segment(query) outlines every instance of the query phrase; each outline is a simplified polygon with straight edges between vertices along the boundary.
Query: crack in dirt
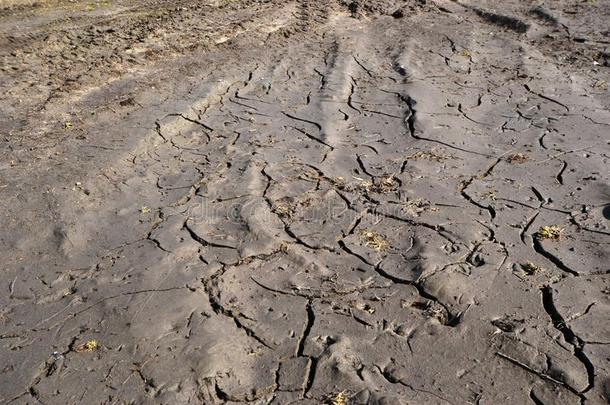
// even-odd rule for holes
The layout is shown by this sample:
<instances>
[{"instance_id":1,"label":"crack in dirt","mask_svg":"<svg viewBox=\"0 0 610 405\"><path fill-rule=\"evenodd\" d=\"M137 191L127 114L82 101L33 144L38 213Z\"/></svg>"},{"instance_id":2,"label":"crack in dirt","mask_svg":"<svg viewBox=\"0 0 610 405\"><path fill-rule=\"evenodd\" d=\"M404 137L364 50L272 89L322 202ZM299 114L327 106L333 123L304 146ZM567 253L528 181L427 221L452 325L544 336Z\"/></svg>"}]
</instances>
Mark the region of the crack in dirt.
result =
<instances>
[{"instance_id":1,"label":"crack in dirt","mask_svg":"<svg viewBox=\"0 0 610 405\"><path fill-rule=\"evenodd\" d=\"M549 316L555 328L562 333L564 338L573 348L573 354L583 365L587 373L588 385L583 391L577 391L571 387L571 390L578 394L581 399L581 403L585 404L586 398L584 394L594 388L595 382L595 368L583 350L585 342L576 335L568 325L556 308L553 298L553 291L551 286L546 286L541 289L542 297L542 302L544 309Z\"/></svg>"},{"instance_id":2,"label":"crack in dirt","mask_svg":"<svg viewBox=\"0 0 610 405\"><path fill-rule=\"evenodd\" d=\"M572 269L565 264L561 259L556 256L545 250L541 242L535 234L531 236L534 250L539 254L548 260L552 263L558 268L564 272L576 277L580 276L580 273Z\"/></svg>"},{"instance_id":3,"label":"crack in dirt","mask_svg":"<svg viewBox=\"0 0 610 405\"><path fill-rule=\"evenodd\" d=\"M232 320L237 329L243 330L245 334L266 348L271 350L275 350L251 328L244 324L243 319L243 314L239 313L236 314L233 310L225 308L222 304L219 297L220 292L214 291L218 288L217 283L217 279L221 277L227 270L229 266L223 265L222 268L215 273L206 280L202 280L203 285L211 307L216 314L222 315Z\"/></svg>"}]
</instances>

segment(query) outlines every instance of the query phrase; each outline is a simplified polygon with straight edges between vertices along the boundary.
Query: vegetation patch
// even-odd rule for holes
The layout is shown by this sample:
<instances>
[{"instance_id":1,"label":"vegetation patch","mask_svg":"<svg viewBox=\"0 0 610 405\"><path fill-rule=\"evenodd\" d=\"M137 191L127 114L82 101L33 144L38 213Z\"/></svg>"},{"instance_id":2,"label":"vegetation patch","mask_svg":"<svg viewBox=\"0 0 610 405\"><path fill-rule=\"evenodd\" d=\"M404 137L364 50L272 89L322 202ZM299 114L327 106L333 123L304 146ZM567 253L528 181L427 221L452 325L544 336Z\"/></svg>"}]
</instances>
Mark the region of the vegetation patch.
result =
<instances>
[{"instance_id":1,"label":"vegetation patch","mask_svg":"<svg viewBox=\"0 0 610 405\"><path fill-rule=\"evenodd\" d=\"M331 398L329 402L330 405L347 405L349 398L346 392L342 391Z\"/></svg>"},{"instance_id":2,"label":"vegetation patch","mask_svg":"<svg viewBox=\"0 0 610 405\"><path fill-rule=\"evenodd\" d=\"M75 350L78 353L83 353L92 352L98 350L100 347L99 343L95 340L88 340L87 342L78 346Z\"/></svg>"},{"instance_id":3,"label":"vegetation patch","mask_svg":"<svg viewBox=\"0 0 610 405\"><path fill-rule=\"evenodd\" d=\"M560 227L555 225L549 226L543 226L539 229L535 235L538 239L542 239L559 240L561 237L564 229Z\"/></svg>"},{"instance_id":4,"label":"vegetation patch","mask_svg":"<svg viewBox=\"0 0 610 405\"><path fill-rule=\"evenodd\" d=\"M378 233L374 231L365 229L359 234L366 247L368 247L378 252L382 252L386 251L390 248L390 244Z\"/></svg>"},{"instance_id":5,"label":"vegetation patch","mask_svg":"<svg viewBox=\"0 0 610 405\"><path fill-rule=\"evenodd\" d=\"M525 163L529 160L528 156L522 153L514 153L516 154L509 155L506 159L509 163L514 164L521 164Z\"/></svg>"},{"instance_id":6,"label":"vegetation patch","mask_svg":"<svg viewBox=\"0 0 610 405\"><path fill-rule=\"evenodd\" d=\"M441 152L438 152L434 150L428 151L420 151L412 155L406 157L406 159L417 160L426 160L440 162L446 160L455 158L451 155L448 155Z\"/></svg>"},{"instance_id":7,"label":"vegetation patch","mask_svg":"<svg viewBox=\"0 0 610 405\"><path fill-rule=\"evenodd\" d=\"M523 264L520 265L521 269L526 273L529 275L533 275L540 272L544 271L545 270L541 267L533 263L528 261L527 263Z\"/></svg>"}]
</instances>

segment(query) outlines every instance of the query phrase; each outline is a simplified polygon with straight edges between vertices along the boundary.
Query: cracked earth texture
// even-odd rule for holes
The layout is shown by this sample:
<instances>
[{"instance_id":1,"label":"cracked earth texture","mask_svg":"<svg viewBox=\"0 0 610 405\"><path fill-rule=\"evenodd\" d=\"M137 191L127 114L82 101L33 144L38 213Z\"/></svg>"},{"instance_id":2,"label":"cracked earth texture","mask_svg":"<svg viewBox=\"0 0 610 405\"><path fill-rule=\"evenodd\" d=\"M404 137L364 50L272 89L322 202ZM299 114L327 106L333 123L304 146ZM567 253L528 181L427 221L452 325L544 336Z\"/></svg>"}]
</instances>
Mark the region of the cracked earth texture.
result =
<instances>
[{"instance_id":1,"label":"cracked earth texture","mask_svg":"<svg viewBox=\"0 0 610 405\"><path fill-rule=\"evenodd\" d=\"M606 404L610 396L610 194L609 1L328 0L106 1L90 2L5 0L0 7L1 102L0 119L1 264L0 325L0 404L186 403L219 404L498 404Z\"/></svg>"}]
</instances>

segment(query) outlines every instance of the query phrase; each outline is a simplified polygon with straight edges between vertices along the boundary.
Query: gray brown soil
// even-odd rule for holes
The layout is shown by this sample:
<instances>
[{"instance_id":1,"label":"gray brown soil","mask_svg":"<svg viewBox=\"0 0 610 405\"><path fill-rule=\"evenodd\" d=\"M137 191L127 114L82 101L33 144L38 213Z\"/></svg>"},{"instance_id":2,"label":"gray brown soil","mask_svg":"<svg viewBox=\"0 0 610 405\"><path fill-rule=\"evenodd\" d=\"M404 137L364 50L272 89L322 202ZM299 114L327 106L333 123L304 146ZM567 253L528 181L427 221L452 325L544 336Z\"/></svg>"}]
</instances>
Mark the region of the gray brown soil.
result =
<instances>
[{"instance_id":1,"label":"gray brown soil","mask_svg":"<svg viewBox=\"0 0 610 405\"><path fill-rule=\"evenodd\" d=\"M607 404L610 397L610 91L610 1L360 0L183 0L5 1L0 3L0 403L7 404L488 404Z\"/></svg>"}]
</instances>

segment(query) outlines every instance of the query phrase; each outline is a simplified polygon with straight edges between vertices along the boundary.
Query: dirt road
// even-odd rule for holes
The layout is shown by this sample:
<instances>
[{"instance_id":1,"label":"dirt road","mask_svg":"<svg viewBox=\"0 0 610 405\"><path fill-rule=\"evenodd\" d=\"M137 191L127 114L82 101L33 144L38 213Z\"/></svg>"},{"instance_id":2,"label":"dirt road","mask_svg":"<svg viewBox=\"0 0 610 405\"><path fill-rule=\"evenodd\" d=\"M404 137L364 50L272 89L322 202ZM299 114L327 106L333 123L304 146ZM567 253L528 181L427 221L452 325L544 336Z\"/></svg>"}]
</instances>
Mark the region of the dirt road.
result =
<instances>
[{"instance_id":1,"label":"dirt road","mask_svg":"<svg viewBox=\"0 0 610 405\"><path fill-rule=\"evenodd\" d=\"M0 404L230 403L279 404L606 404L610 397L610 145L608 1L429 1L258 0L176 1L138 0L130 1L4 1L0 7L0 205L0 269Z\"/></svg>"}]
</instances>

